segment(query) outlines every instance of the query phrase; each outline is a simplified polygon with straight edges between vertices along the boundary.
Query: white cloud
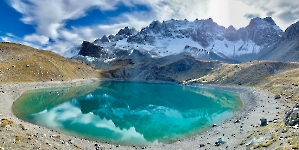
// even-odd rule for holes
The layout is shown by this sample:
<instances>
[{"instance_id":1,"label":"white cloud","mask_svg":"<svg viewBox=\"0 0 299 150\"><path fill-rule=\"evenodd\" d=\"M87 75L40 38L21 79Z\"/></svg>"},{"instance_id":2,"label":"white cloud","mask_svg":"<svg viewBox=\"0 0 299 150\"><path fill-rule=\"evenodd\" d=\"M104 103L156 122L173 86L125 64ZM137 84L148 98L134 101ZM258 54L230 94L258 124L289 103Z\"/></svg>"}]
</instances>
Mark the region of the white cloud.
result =
<instances>
[{"instance_id":1,"label":"white cloud","mask_svg":"<svg viewBox=\"0 0 299 150\"><path fill-rule=\"evenodd\" d=\"M15 37L15 35L11 33L7 33L5 34L9 37Z\"/></svg>"},{"instance_id":2,"label":"white cloud","mask_svg":"<svg viewBox=\"0 0 299 150\"><path fill-rule=\"evenodd\" d=\"M43 34L50 37L54 39L58 38L58 33L60 29L64 27L64 22L68 20L76 19L86 15L87 10L92 7L97 7L102 10L113 10L118 1L114 0L100 0L102 1L87 0L83 1L85 2L74 0L61 1L53 0L42 1L38 0L30 0L29 2L25 2L21 0L11 0L11 6L21 13L23 14L22 21L27 24L37 25L36 29L38 34Z\"/></svg>"},{"instance_id":3,"label":"white cloud","mask_svg":"<svg viewBox=\"0 0 299 150\"><path fill-rule=\"evenodd\" d=\"M34 34L25 36L24 40L28 42L37 42L41 44L48 44L48 39L51 38L56 42L54 44L47 47L48 48L60 48L53 51L63 51L71 45L59 45L62 44L71 44L73 47L75 43L80 44L82 40L89 40L94 39L105 34L111 34L117 31L115 27L123 28L124 26L119 25L133 25L124 20L124 23L117 23L113 25L109 25L111 28L107 28L108 25L95 25L88 27L73 27L73 30L67 30L65 27L65 21L77 19L86 15L86 11L91 8L95 9L96 8L102 11L117 9L116 5L122 0L103 0L99 1L89 0L82 1L72 0L59 1L53 0L44 1L36 0L29 0L27 3L22 0L10 0L10 5L19 12L23 15L21 19L24 23L29 24L36 26L36 33ZM131 1L121 1L126 5L133 6L135 2Z\"/></svg>"},{"instance_id":4,"label":"white cloud","mask_svg":"<svg viewBox=\"0 0 299 150\"><path fill-rule=\"evenodd\" d=\"M57 52L62 52L71 47L80 44L84 40L92 41L106 34L115 34L121 28L127 26L136 28L138 30L148 25L151 21L155 20L184 19L190 20L211 18L220 25L228 26L233 25L238 28L248 25L249 21L248 16L256 16L265 17L270 14L279 25L284 29L299 18L299 1L291 0L271 0L267 1L245 0L173 0L169 1L161 0L100 0L96 1L92 0L85 0L84 2L76 0L49 0L45 1L37 0L10 0L10 5L23 15L21 19L24 23L34 25L37 33L25 36L25 41L30 42L37 42L41 44L50 44L46 48L52 49ZM113 18L106 22L115 22L112 24L100 24L82 27L74 26L70 29L66 29L65 25L68 20L74 20L79 18L85 16L89 9L98 9L104 12L110 10L116 10L120 3L130 7L136 4L146 5L150 10L145 12L140 11L121 14L120 16ZM47 43L50 38L55 42L53 43ZM37 37L41 37L39 40Z\"/></svg>"},{"instance_id":5,"label":"white cloud","mask_svg":"<svg viewBox=\"0 0 299 150\"><path fill-rule=\"evenodd\" d=\"M245 17L246 14L251 13L259 13L259 11L254 8L254 7L246 5L246 4L240 1L234 0L225 0L227 1L219 0L211 0L209 3L209 8L208 15L216 22L221 25L223 25L226 27L232 25L237 28L244 27L249 24L249 19Z\"/></svg>"},{"instance_id":6,"label":"white cloud","mask_svg":"<svg viewBox=\"0 0 299 150\"><path fill-rule=\"evenodd\" d=\"M29 35L26 35L24 38L25 41L30 42L36 42L40 44L44 44L42 45L47 44L48 44L49 38L49 37L42 35L33 34Z\"/></svg>"},{"instance_id":7,"label":"white cloud","mask_svg":"<svg viewBox=\"0 0 299 150\"><path fill-rule=\"evenodd\" d=\"M10 39L12 38L7 37L0 37L2 41L9 42L13 41Z\"/></svg>"},{"instance_id":8,"label":"white cloud","mask_svg":"<svg viewBox=\"0 0 299 150\"><path fill-rule=\"evenodd\" d=\"M42 46L41 45L37 45L31 42L27 42L22 39L21 39L16 36L13 37L9 36L0 36L0 40L6 42L11 42L18 43L33 47L34 48L42 49Z\"/></svg>"}]
</instances>

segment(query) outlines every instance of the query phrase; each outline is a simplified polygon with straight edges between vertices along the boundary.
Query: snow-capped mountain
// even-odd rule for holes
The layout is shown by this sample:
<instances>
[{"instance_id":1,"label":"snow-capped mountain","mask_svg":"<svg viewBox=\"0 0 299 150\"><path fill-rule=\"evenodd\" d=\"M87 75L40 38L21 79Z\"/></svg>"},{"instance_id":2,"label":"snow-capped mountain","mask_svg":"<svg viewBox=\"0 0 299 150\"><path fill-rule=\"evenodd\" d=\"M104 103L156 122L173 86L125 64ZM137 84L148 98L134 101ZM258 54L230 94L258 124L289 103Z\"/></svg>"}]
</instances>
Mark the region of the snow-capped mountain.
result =
<instances>
[{"instance_id":1,"label":"snow-capped mountain","mask_svg":"<svg viewBox=\"0 0 299 150\"><path fill-rule=\"evenodd\" d=\"M226 28L215 23L211 18L204 20L197 20L190 22L187 20L172 20L160 22L158 21L154 21L148 26L142 29L138 32L133 28L126 27L122 29L115 35L104 36L96 40L88 46L86 42L82 42L81 49L75 48L70 51L65 53L65 56L70 57L77 53L83 56L89 56L98 58L106 61L110 61L119 57L117 53L123 56L126 52L128 55L135 50L148 54L153 58L158 57L158 58L182 53L187 53L195 57L202 59L210 59L210 53L215 54L225 59L229 59L246 54L255 54L259 52L263 49L269 47L277 42L283 34L283 32L275 23L271 17L265 18L255 18L251 20L248 26L237 30L232 26Z\"/></svg>"},{"instance_id":2,"label":"snow-capped mountain","mask_svg":"<svg viewBox=\"0 0 299 150\"><path fill-rule=\"evenodd\" d=\"M258 56L258 59L267 60L275 60L283 62L298 62L299 60L299 22L297 22L289 26L283 34L278 43L277 41L275 44L268 48L263 50Z\"/></svg>"}]
</instances>

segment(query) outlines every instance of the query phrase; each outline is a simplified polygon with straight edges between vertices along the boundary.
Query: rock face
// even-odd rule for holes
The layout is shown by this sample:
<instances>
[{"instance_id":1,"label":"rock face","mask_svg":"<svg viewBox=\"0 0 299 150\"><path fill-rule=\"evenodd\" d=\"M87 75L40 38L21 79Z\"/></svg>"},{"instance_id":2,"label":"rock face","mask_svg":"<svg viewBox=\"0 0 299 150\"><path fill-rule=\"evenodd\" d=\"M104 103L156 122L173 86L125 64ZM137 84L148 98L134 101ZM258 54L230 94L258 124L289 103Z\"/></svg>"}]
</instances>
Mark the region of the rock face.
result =
<instances>
[{"instance_id":1,"label":"rock face","mask_svg":"<svg viewBox=\"0 0 299 150\"><path fill-rule=\"evenodd\" d=\"M290 126L294 126L298 124L299 124L299 105L297 104L296 103L296 107L292 109L291 109L285 113L285 117L284 120L285 124Z\"/></svg>"},{"instance_id":2,"label":"rock face","mask_svg":"<svg viewBox=\"0 0 299 150\"><path fill-rule=\"evenodd\" d=\"M213 61L215 60L230 63L236 63L259 59L266 59L282 61L299 61L299 22L292 25L284 32L279 28L271 17L265 18L255 18L250 21L249 25L243 28L236 29L232 26L226 28L217 24L210 18L208 19L191 21L185 20L170 20L161 22L157 21L153 21L150 25L142 29L138 32L133 28L126 27L119 30L117 34L105 36L92 42L84 41L80 47L79 53L74 58L83 60L90 64L95 68L104 70L104 76L120 79L141 80L159 80L172 81L179 78L178 74L183 76L194 68L198 69L204 63L199 61ZM272 74L276 71L273 68L265 66L267 74ZM231 81L237 79L227 79ZM217 62L212 63L217 64Z\"/></svg>"},{"instance_id":3,"label":"rock face","mask_svg":"<svg viewBox=\"0 0 299 150\"><path fill-rule=\"evenodd\" d=\"M286 41L290 41L296 39L298 39L299 37L299 22L295 22L297 23L292 24L289 28L288 27L283 35L283 40Z\"/></svg>"},{"instance_id":4,"label":"rock face","mask_svg":"<svg viewBox=\"0 0 299 150\"><path fill-rule=\"evenodd\" d=\"M218 60L222 61L239 62L254 60L273 60L285 62L294 61L299 61L299 22L293 24L283 32L271 17L262 18L256 17L258 18L253 18L247 26L236 30L232 25L226 28L215 23L211 18L207 19L190 21L186 20L170 20L161 22L159 21L154 21L144 28L139 31L137 31L133 28L126 27L120 30L114 35L106 35L90 44L94 44L103 49L111 51L121 50L128 51L137 50L148 53L153 57L163 57L172 55L176 55L180 53L186 52L190 55L199 59L210 60ZM97 57L99 49L94 48L96 52L90 51L92 47L88 47L87 51L83 46L88 44L84 42L81 46L82 52L78 55ZM211 53L216 54L218 57L212 57L206 56ZM111 52L107 52L110 58ZM68 52L64 55L72 57L73 55L66 55Z\"/></svg>"},{"instance_id":5,"label":"rock face","mask_svg":"<svg viewBox=\"0 0 299 150\"><path fill-rule=\"evenodd\" d=\"M255 18L250 21L249 25L244 28L248 31L248 35L249 39L250 39L259 46L263 46L263 48L273 45L273 43L277 43L280 38L282 34L282 30L278 27L276 25L274 21L271 17L267 17L263 19L261 18Z\"/></svg>"},{"instance_id":6,"label":"rock face","mask_svg":"<svg viewBox=\"0 0 299 150\"><path fill-rule=\"evenodd\" d=\"M192 78L205 75L210 71L210 69L218 65L218 63L212 62L204 62L196 60L196 59L183 56L174 56L177 57L172 60L167 60L170 58L155 58L139 60L133 59L123 60L122 65L117 68L118 69L111 70L104 72L104 76L109 78L125 80L132 80L153 81L157 81L176 82L177 79L183 80L187 80L188 78ZM190 71L194 71L199 72L196 74L191 74Z\"/></svg>"},{"instance_id":7,"label":"rock face","mask_svg":"<svg viewBox=\"0 0 299 150\"><path fill-rule=\"evenodd\" d=\"M282 36L277 43L264 50L259 54L258 59L269 60L275 60L285 62L298 62L299 60L299 22L296 22L286 29Z\"/></svg>"},{"instance_id":8,"label":"rock face","mask_svg":"<svg viewBox=\"0 0 299 150\"><path fill-rule=\"evenodd\" d=\"M101 57L101 55L106 55L108 54L104 51L102 50L104 49L100 46L95 45L87 41L83 41L82 46L79 52L79 55L86 56L97 57Z\"/></svg>"},{"instance_id":9,"label":"rock face","mask_svg":"<svg viewBox=\"0 0 299 150\"><path fill-rule=\"evenodd\" d=\"M143 28L138 32L133 28L126 27L119 30L117 34L113 35L105 36L89 44L95 44L111 51L120 50L127 50L131 51L135 49L144 52L148 53L154 57L163 57L172 55L176 55L180 53L186 52L193 56L201 59L211 52L221 57L222 58L235 60L233 58L247 54L256 54L263 49L273 45L277 42L283 33L271 18L267 17L268 18L256 18L252 19L249 25L243 28L237 30L232 26L226 28L215 23L211 18L207 19L191 21L186 20L170 20L161 22L157 21L153 21L148 27ZM185 49L186 46L192 47L192 49ZM208 57L204 59L206 60L212 59ZM87 45L84 42L82 46Z\"/></svg>"}]
</instances>

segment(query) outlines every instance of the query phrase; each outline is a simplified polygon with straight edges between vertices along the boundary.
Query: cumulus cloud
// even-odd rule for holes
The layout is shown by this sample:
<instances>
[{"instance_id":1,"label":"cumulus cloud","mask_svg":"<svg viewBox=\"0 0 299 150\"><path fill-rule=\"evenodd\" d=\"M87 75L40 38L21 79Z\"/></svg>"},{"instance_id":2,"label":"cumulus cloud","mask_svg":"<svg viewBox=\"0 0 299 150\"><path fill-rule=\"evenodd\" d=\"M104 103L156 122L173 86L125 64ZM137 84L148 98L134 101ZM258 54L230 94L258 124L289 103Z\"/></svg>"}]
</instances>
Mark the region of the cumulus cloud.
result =
<instances>
[{"instance_id":1,"label":"cumulus cloud","mask_svg":"<svg viewBox=\"0 0 299 150\"><path fill-rule=\"evenodd\" d=\"M46 47L47 48L62 48L54 50L58 52L63 51L72 46L80 44L82 40L92 40L105 34L111 34L117 32L117 30L126 26L132 26L134 24L141 28L140 24L141 25L145 25L145 23L138 19L145 19L140 16L136 15L123 14L116 18L110 18L120 20L114 24L102 24L94 25L83 27L74 27L70 30L66 29L65 25L68 20L74 20L85 16L87 11L90 9L98 9L102 11L115 10L120 3L129 6L133 6L136 4L142 4L142 1L134 0L124 1L126 0L103 0L99 1L89 0L85 0L84 2L75 0L66 0L62 1L50 0L47 1L33 0L26 1L22 0L10 0L9 3L12 7L23 15L21 19L25 24L29 24L35 26L36 33L24 36L24 41L30 42L34 42L40 44L49 44L48 41L51 38L55 43ZM137 14L139 13L133 12Z\"/></svg>"},{"instance_id":2,"label":"cumulus cloud","mask_svg":"<svg viewBox=\"0 0 299 150\"><path fill-rule=\"evenodd\" d=\"M43 34L49 36L54 39L58 37L58 30L64 26L64 22L68 20L76 19L82 17L86 15L86 10L92 7L97 7L102 10L107 10L114 9L114 5L118 2L117 1L103 0L100 1L88 0L83 1L85 2L73 0L60 1L52 0L45 1L35 0L30 0L30 2L25 2L22 0L11 0L11 6L21 13L23 14L22 21L27 24L37 25L36 29L38 34Z\"/></svg>"},{"instance_id":3,"label":"cumulus cloud","mask_svg":"<svg viewBox=\"0 0 299 150\"><path fill-rule=\"evenodd\" d=\"M49 38L49 37L42 35L32 34L30 35L26 35L24 38L25 41L30 42L37 42L39 44L48 44Z\"/></svg>"},{"instance_id":4,"label":"cumulus cloud","mask_svg":"<svg viewBox=\"0 0 299 150\"><path fill-rule=\"evenodd\" d=\"M291 0L271 0L267 1L245 0L173 0L169 1L161 0L102 0L98 1L90 0L81 1L75 0L62 0L64 1L50 0L45 1L37 0L9 0L9 4L16 10L22 14L21 20L26 24L34 25L36 33L24 36L24 42L32 42L53 50L57 52L62 52L72 47L80 44L84 40L92 41L105 35L110 34L114 34L120 29L126 26L133 27L139 30L143 27L147 26L151 21L156 20L162 21L172 19L187 19L191 21L197 18L204 19L211 18L220 25L228 26L233 25L237 28L246 26L251 18L258 16L263 17L272 16L278 25L284 29L299 17L299 1ZM124 12L116 17L110 18L106 24L93 24L89 26L73 26L67 29L66 25L69 20L74 20L86 16L89 9L98 9L103 12L116 10L121 5L133 8L136 4L145 6L150 10L140 11ZM55 42L49 43L49 39ZM5 37L0 38L5 39Z\"/></svg>"}]
</instances>

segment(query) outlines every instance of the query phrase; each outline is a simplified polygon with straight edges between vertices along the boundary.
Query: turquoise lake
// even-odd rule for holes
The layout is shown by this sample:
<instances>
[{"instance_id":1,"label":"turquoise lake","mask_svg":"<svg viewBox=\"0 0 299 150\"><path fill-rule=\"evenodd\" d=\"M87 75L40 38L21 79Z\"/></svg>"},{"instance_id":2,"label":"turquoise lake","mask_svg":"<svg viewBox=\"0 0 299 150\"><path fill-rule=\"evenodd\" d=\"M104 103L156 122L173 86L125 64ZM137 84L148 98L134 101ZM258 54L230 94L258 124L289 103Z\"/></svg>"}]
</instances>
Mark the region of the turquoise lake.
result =
<instances>
[{"instance_id":1,"label":"turquoise lake","mask_svg":"<svg viewBox=\"0 0 299 150\"><path fill-rule=\"evenodd\" d=\"M20 118L29 122L73 135L78 137L105 142L109 142L119 144L152 145L150 144L166 143L187 137L204 131L208 129L214 124L219 124L231 116L242 107L242 103L239 98L238 94L214 89L189 86L182 86L174 84L166 84L133 82L103 81L105 82L97 83L75 87L37 90L24 93L14 104L12 108L15 115Z\"/></svg>"}]
</instances>

